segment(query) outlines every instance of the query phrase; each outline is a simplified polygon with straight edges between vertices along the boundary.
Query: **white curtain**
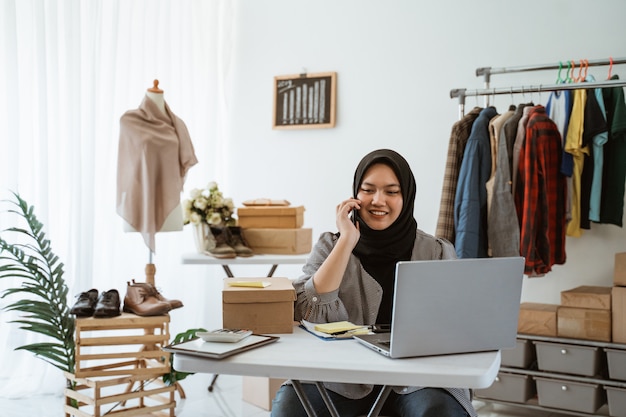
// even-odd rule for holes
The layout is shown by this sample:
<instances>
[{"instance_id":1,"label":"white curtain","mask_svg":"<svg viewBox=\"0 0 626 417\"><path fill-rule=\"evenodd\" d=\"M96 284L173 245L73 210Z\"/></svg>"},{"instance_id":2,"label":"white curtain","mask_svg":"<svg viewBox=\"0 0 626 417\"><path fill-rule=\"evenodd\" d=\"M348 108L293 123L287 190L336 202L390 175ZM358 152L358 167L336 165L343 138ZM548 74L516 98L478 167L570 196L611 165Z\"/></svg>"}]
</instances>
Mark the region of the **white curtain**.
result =
<instances>
[{"instance_id":1,"label":"white curtain","mask_svg":"<svg viewBox=\"0 0 626 417\"><path fill-rule=\"evenodd\" d=\"M11 191L17 192L34 207L55 252L65 264L65 279L72 295L94 288L104 291L116 287L123 298L126 280L140 277L150 254L139 235L123 233L121 220L115 210L117 155L120 116L128 109L137 108L154 79L158 79L170 107L187 125L200 163L189 172L185 189L203 186L219 172L225 132L221 121L226 119L225 87L228 83L230 65L232 7L229 1L172 0L3 0L0 4L0 169L0 199L13 199ZM13 397L43 393L60 393L64 385L61 372L25 351L14 351L15 347L43 339L8 322L17 318L14 314L0 310L0 360L3 366L0 378L0 396ZM156 251L157 277L180 263L180 247L186 245L191 235L179 232L157 235ZM174 282L164 283L175 297L190 297L203 292L196 287L188 294ZM0 231L12 226L15 218L5 212L7 205L1 204ZM19 284L0 279L0 290ZM0 309L12 300L1 299ZM175 259L167 256L177 247Z\"/></svg>"}]
</instances>

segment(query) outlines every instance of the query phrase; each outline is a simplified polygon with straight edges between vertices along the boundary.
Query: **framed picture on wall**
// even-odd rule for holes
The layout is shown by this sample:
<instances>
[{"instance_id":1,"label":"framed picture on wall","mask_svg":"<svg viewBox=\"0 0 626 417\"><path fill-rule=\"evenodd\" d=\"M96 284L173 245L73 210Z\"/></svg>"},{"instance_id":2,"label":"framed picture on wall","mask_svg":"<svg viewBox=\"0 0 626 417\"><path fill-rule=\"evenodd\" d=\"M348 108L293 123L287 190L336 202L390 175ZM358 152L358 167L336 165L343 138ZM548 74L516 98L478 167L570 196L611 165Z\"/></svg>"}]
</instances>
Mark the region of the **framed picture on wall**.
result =
<instances>
[{"instance_id":1,"label":"framed picture on wall","mask_svg":"<svg viewBox=\"0 0 626 417\"><path fill-rule=\"evenodd\" d=\"M273 127L275 129L331 128L335 126L336 108L336 72L274 76L274 94Z\"/></svg>"}]
</instances>

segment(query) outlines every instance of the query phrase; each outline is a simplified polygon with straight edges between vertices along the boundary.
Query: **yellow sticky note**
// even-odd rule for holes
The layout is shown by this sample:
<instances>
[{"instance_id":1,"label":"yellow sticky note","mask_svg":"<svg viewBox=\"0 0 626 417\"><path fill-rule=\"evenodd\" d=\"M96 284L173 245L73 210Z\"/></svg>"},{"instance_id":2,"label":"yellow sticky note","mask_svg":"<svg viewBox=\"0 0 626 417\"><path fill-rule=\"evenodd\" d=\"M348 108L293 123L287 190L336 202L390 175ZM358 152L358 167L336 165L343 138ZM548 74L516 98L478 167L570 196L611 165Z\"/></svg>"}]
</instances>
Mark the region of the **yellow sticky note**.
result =
<instances>
[{"instance_id":1,"label":"yellow sticky note","mask_svg":"<svg viewBox=\"0 0 626 417\"><path fill-rule=\"evenodd\" d=\"M244 287L263 288L267 287L271 285L271 283L266 281L231 281L227 283L229 286L238 287Z\"/></svg>"},{"instance_id":2,"label":"yellow sticky note","mask_svg":"<svg viewBox=\"0 0 626 417\"><path fill-rule=\"evenodd\" d=\"M330 334L334 334L363 328L364 326L360 325L356 325L348 321L341 321L337 322L325 323L315 325L314 330L325 333Z\"/></svg>"}]
</instances>

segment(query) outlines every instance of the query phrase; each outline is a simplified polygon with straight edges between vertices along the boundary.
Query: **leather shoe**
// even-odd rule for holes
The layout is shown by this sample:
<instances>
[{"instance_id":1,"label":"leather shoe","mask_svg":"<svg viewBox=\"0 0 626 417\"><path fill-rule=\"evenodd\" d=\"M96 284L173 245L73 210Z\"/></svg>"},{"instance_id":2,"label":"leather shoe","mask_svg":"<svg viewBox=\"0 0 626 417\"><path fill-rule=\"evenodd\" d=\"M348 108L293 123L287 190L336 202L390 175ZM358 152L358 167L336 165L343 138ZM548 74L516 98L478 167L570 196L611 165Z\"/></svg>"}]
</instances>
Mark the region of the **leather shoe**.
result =
<instances>
[{"instance_id":1,"label":"leather shoe","mask_svg":"<svg viewBox=\"0 0 626 417\"><path fill-rule=\"evenodd\" d=\"M247 244L244 238L243 233L241 227L237 226L228 226L228 232L229 236L228 245L234 249L237 256L244 257L249 257L253 256L253 252L251 248Z\"/></svg>"},{"instance_id":2,"label":"leather shoe","mask_svg":"<svg viewBox=\"0 0 626 417\"><path fill-rule=\"evenodd\" d=\"M170 304L160 300L155 297L150 290L146 290L145 286L137 285L132 285L128 281L126 296L125 294L123 311L141 316L154 316L167 314L172 308Z\"/></svg>"},{"instance_id":3,"label":"leather shoe","mask_svg":"<svg viewBox=\"0 0 626 417\"><path fill-rule=\"evenodd\" d=\"M76 303L72 306L69 313L78 317L89 317L93 315L98 299L98 289L92 289L88 291L80 293L77 297Z\"/></svg>"},{"instance_id":4,"label":"leather shoe","mask_svg":"<svg viewBox=\"0 0 626 417\"><path fill-rule=\"evenodd\" d=\"M94 317L99 318L106 318L118 316L121 314L120 307L120 298L119 293L115 288L110 290L102 293L99 298L94 312Z\"/></svg>"},{"instance_id":5,"label":"leather shoe","mask_svg":"<svg viewBox=\"0 0 626 417\"><path fill-rule=\"evenodd\" d=\"M149 283L137 283L133 278L132 283L133 286L139 286L143 287L146 292L150 295L155 297L159 300L170 304L171 309L175 309L183 307L182 301L175 299L167 299L157 290L155 286Z\"/></svg>"},{"instance_id":6,"label":"leather shoe","mask_svg":"<svg viewBox=\"0 0 626 417\"><path fill-rule=\"evenodd\" d=\"M207 254L220 259L227 259L234 258L238 255L233 248L228 245L228 237L229 235L227 227L210 226L211 232L215 240L215 247L209 250L208 250Z\"/></svg>"}]
</instances>

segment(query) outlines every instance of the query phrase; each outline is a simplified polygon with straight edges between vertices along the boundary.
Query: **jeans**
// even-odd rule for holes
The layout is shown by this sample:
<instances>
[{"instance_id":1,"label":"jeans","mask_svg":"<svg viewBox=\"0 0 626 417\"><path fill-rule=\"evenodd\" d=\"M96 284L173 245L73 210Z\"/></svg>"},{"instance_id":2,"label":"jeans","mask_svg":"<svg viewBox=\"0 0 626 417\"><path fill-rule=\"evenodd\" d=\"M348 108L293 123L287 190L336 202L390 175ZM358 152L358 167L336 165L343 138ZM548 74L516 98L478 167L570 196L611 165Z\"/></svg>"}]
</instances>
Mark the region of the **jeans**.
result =
<instances>
[{"instance_id":1,"label":"jeans","mask_svg":"<svg viewBox=\"0 0 626 417\"><path fill-rule=\"evenodd\" d=\"M435 388L424 388L408 394L398 394L392 391L384 404L381 415L392 417L467 417L468 415L464 408L446 390ZM282 385L272 403L271 417L308 417L292 385ZM362 399L350 399L328 390L328 392L338 412L341 417L354 417L367 415L370 410L380 391L380 387L375 387L374 391ZM319 417L330 417L328 410L315 385L303 383L303 388L315 411Z\"/></svg>"}]
</instances>

